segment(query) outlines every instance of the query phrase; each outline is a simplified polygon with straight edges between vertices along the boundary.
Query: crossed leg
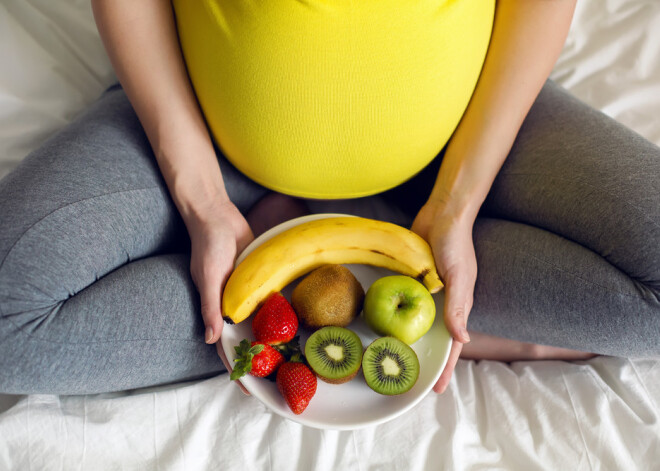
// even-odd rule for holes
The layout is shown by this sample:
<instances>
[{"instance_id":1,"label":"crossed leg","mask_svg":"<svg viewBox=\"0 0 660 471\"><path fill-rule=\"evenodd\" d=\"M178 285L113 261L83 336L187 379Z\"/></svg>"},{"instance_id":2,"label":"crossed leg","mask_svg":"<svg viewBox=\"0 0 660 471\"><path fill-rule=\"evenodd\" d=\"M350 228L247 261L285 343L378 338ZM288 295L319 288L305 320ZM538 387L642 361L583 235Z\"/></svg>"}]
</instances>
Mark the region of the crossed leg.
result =
<instances>
[{"instance_id":1,"label":"crossed leg","mask_svg":"<svg viewBox=\"0 0 660 471\"><path fill-rule=\"evenodd\" d=\"M552 83L547 83L528 115L510 154L496 179L475 226L474 234L479 270L469 328L492 337L476 336L474 344L466 346L466 356L481 356L489 343L494 355L516 357L516 349L531 358L585 359L589 352L619 356L646 356L659 354L660 317L660 149L613 120L583 104ZM521 341L525 345L492 344L493 336Z\"/></svg>"},{"instance_id":2,"label":"crossed leg","mask_svg":"<svg viewBox=\"0 0 660 471\"><path fill-rule=\"evenodd\" d=\"M0 392L18 394L34 393L79 394L125 390L212 375L224 370L214 346L205 344L198 294L190 278L189 241L186 230L164 184L148 142L128 100L121 89L116 86L105 93L87 112L25 159L18 168L0 182L0 213L3 219L0 229ZM249 181L221 158L228 194L244 213L267 191Z\"/></svg>"}]
</instances>

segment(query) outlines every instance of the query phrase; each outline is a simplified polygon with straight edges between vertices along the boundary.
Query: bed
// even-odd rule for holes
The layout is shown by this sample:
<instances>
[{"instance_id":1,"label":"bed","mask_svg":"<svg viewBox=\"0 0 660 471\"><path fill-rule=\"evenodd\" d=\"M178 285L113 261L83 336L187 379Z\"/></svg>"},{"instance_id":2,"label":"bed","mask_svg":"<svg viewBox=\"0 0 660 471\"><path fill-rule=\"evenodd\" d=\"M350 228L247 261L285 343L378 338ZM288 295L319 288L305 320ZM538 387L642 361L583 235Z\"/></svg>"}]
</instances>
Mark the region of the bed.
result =
<instances>
[{"instance_id":1,"label":"bed","mask_svg":"<svg viewBox=\"0 0 660 471\"><path fill-rule=\"evenodd\" d=\"M198 381L119 393L82 396L0 396L0 470L137 469L276 469L301 470L550 469L660 469L660 360L598 357L588 361L571 363L554 361L505 363L460 360L449 388L444 395L429 394L413 410L387 423L354 431L324 431L306 427L272 414L254 398L245 397L226 375ZM0 10L0 178L8 173L24 156L69 121L115 80L95 28L88 0L2 0ZM551 77L580 98L660 145L660 3L656 0L580 0L565 48Z\"/></svg>"}]
</instances>

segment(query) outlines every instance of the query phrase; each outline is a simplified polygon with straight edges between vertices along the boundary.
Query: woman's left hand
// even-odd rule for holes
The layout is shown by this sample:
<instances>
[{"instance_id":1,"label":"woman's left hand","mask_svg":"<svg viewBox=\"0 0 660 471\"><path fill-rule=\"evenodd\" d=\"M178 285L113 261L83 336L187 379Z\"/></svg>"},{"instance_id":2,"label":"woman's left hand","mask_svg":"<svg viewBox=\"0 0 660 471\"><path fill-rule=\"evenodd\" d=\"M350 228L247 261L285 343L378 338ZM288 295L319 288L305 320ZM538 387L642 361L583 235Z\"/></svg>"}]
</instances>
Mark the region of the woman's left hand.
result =
<instances>
[{"instance_id":1,"label":"woman's left hand","mask_svg":"<svg viewBox=\"0 0 660 471\"><path fill-rule=\"evenodd\" d=\"M430 199L421 209L413 222L412 230L428 241L432 249L440 277L445 285L444 314L445 323L453 339L452 345L448 361L438 381L432 389L437 393L442 393L447 388L464 343L470 342L466 326L473 301L473 296L477 273L477 266L472 234L473 220L455 216L442 201Z\"/></svg>"}]
</instances>

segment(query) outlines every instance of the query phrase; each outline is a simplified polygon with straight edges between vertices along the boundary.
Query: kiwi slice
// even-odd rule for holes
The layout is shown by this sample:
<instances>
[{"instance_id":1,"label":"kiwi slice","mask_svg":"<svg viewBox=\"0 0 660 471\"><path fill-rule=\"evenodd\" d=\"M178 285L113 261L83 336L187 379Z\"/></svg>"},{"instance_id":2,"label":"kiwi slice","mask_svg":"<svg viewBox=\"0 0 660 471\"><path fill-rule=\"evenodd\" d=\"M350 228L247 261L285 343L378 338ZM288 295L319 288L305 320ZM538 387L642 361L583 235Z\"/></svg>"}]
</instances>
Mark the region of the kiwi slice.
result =
<instances>
[{"instance_id":1,"label":"kiwi slice","mask_svg":"<svg viewBox=\"0 0 660 471\"><path fill-rule=\"evenodd\" d=\"M362 362L363 347L359 336L350 330L342 327L328 326L318 330L309 337L305 345L305 355L310 367L321 380L334 384L340 384L348 381L355 377L359 370Z\"/></svg>"},{"instance_id":2,"label":"kiwi slice","mask_svg":"<svg viewBox=\"0 0 660 471\"><path fill-rule=\"evenodd\" d=\"M404 393L411 389L417 381L419 374L419 363L417 355L412 348L403 342L393 337L383 337L376 340L369 345L364 353L362 361L363 372L368 386L378 393L385 395L396 395Z\"/></svg>"}]
</instances>

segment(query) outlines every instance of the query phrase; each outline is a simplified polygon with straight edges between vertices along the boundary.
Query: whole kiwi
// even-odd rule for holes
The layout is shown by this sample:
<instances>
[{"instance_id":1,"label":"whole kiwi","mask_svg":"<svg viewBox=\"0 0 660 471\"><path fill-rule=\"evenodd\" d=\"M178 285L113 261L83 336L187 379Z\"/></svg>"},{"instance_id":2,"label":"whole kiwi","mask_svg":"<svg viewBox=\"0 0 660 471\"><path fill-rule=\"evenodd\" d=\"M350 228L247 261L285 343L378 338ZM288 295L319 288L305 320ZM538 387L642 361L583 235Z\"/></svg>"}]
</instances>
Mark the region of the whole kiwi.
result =
<instances>
[{"instance_id":1,"label":"whole kiwi","mask_svg":"<svg viewBox=\"0 0 660 471\"><path fill-rule=\"evenodd\" d=\"M327 326L347 327L360 312L364 300L365 292L362 286L349 269L341 265L332 264L319 267L311 272L299 282L293 291L291 300L293 308L303 326L312 329L316 329Z\"/></svg>"}]
</instances>

